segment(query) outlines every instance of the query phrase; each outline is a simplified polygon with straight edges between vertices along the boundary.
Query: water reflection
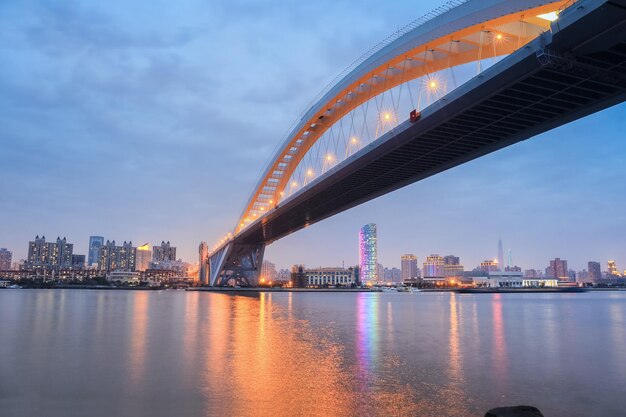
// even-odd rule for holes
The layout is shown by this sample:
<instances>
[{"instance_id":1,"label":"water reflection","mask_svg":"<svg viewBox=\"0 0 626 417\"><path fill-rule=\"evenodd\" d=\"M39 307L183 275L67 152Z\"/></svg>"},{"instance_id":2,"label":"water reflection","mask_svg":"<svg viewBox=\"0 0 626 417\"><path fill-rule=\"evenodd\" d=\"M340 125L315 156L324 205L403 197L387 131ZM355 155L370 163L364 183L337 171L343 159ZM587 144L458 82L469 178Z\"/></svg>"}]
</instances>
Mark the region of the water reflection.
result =
<instances>
[{"instance_id":1,"label":"water reflection","mask_svg":"<svg viewBox=\"0 0 626 417\"><path fill-rule=\"evenodd\" d=\"M360 380L365 381L369 373L375 371L377 363L379 332L378 314L379 296L365 293L359 293L357 296L357 310L356 314L357 326L357 354L359 369Z\"/></svg>"},{"instance_id":2,"label":"water reflection","mask_svg":"<svg viewBox=\"0 0 626 417\"><path fill-rule=\"evenodd\" d=\"M503 305L502 294L493 294L491 303L492 309L493 343L492 350L492 354L495 370L494 379L499 386L506 383L507 379L508 368L506 346L505 333L503 315Z\"/></svg>"},{"instance_id":3,"label":"water reflection","mask_svg":"<svg viewBox=\"0 0 626 417\"><path fill-rule=\"evenodd\" d=\"M588 417L592 415L619 415L626 406L626 400L619 388L626 377L626 362L622 354L625 343L626 294L584 294L577 297L537 296L484 296L448 294L263 294L253 297L177 291L158 292L92 291L6 291L0 291L0 354L0 376L10 375L10 384L0 377L0 414L19 417L37 415L52 417L83 414L92 417L143 415L162 417L177 415L295 416L299 415L340 416L410 415L439 417L480 416L490 407L508 403L529 403L539 405L545 415Z\"/></svg>"},{"instance_id":4,"label":"water reflection","mask_svg":"<svg viewBox=\"0 0 626 417\"><path fill-rule=\"evenodd\" d=\"M131 389L137 390L144 376L144 367L146 359L146 344L148 321L148 313L150 294L146 292L143 291L135 293L127 299L131 318L128 328L129 347L127 359Z\"/></svg>"}]
</instances>

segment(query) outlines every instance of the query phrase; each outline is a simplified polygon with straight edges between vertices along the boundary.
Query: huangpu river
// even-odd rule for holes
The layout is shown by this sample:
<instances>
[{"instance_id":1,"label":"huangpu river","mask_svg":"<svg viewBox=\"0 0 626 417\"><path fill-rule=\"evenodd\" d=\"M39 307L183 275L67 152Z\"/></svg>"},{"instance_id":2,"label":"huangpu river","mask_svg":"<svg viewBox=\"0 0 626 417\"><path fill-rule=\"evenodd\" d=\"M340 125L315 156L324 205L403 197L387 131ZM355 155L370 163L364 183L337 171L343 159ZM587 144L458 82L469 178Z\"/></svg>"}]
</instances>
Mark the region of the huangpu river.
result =
<instances>
[{"instance_id":1,"label":"huangpu river","mask_svg":"<svg viewBox=\"0 0 626 417\"><path fill-rule=\"evenodd\" d=\"M526 404L538 407L546 417L625 416L626 408L626 292L596 292L577 294L334 293L264 293L246 296L201 292L165 291L23 290L0 290L0 417L130 416L483 416L488 409L498 406Z\"/></svg>"}]
</instances>

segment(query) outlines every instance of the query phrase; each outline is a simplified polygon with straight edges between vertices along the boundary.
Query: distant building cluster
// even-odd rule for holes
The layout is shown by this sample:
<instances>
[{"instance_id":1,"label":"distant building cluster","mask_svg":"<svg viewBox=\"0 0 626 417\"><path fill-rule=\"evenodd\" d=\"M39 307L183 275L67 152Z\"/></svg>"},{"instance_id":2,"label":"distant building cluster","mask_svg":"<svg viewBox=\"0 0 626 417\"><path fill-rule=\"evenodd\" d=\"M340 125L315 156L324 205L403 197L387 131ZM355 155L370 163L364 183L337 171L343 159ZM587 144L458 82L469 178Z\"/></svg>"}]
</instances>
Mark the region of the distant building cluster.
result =
<instances>
[{"instance_id":1,"label":"distant building cluster","mask_svg":"<svg viewBox=\"0 0 626 417\"><path fill-rule=\"evenodd\" d=\"M522 270L521 266L513 265L511 250L505 252L502 240L497 241L497 258L483 260L477 267L466 271L459 256L433 254L427 255L421 265L416 254L407 253L400 256L400 269L394 267L388 268L379 263L377 227L374 223L363 226L359 231L359 265L353 268L323 267L309 269L301 265L293 265L289 285L296 287L317 287L361 285L393 285L404 284L430 287L445 286L483 286L487 287L558 286L577 285L583 283L610 284L626 284L626 271L621 275L614 261L608 261L607 270L602 272L600 262L590 261L587 270L576 272L568 268L567 260L558 258L548 261L548 267ZM274 264L264 260L261 275L262 282L280 282Z\"/></svg>"},{"instance_id":2,"label":"distant building cluster","mask_svg":"<svg viewBox=\"0 0 626 417\"><path fill-rule=\"evenodd\" d=\"M26 278L46 281L51 280L80 280L101 278L116 282L148 281L154 284L163 280L182 279L197 279L198 271L194 265L176 259L176 248L168 242L162 241L160 245L145 244L136 248L130 240L119 245L114 241L105 240L103 236L90 236L87 255L74 253L74 244L68 242L65 237L48 242L44 236L37 236L29 242L27 258L12 264L12 253L8 249L0 248L0 278L17 280Z\"/></svg>"}]
</instances>

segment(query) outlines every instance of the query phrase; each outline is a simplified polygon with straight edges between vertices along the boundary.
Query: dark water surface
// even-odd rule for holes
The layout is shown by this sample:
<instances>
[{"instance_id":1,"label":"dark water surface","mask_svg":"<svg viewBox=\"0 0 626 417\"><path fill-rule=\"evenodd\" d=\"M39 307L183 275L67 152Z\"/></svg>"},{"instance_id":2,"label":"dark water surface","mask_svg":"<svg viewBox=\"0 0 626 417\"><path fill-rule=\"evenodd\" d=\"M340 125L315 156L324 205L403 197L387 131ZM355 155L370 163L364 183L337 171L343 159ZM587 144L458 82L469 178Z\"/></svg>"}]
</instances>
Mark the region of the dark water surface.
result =
<instances>
[{"instance_id":1,"label":"dark water surface","mask_svg":"<svg viewBox=\"0 0 626 417\"><path fill-rule=\"evenodd\" d=\"M626 416L626 293L464 295L443 293L396 294L340 293L270 293L251 296L175 291L148 292L67 290L0 290L0 416L21 416L327 416L482 416L488 408L503 405L530 404L539 407L547 417Z\"/></svg>"}]
</instances>

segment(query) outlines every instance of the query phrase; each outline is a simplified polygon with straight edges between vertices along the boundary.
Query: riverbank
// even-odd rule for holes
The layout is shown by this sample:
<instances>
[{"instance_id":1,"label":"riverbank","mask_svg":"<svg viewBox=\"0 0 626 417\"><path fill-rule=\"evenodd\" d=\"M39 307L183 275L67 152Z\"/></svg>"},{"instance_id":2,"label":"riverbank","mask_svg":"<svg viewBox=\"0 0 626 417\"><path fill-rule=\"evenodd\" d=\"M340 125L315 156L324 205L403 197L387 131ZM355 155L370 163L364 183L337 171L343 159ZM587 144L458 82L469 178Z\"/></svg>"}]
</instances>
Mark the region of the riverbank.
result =
<instances>
[{"instance_id":1,"label":"riverbank","mask_svg":"<svg viewBox=\"0 0 626 417\"><path fill-rule=\"evenodd\" d=\"M185 289L187 291L213 292L230 293L249 293L272 292L346 292L350 293L365 292L380 292L378 291L374 291L368 288L286 288L256 287L194 287Z\"/></svg>"}]
</instances>

